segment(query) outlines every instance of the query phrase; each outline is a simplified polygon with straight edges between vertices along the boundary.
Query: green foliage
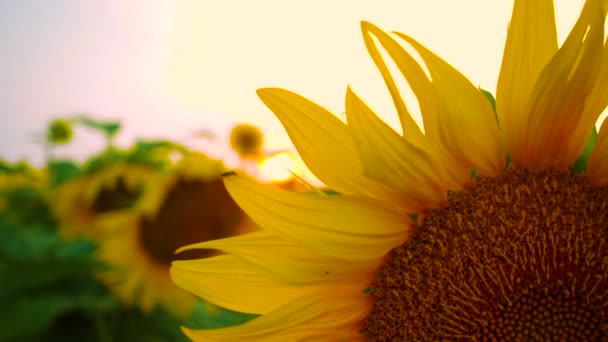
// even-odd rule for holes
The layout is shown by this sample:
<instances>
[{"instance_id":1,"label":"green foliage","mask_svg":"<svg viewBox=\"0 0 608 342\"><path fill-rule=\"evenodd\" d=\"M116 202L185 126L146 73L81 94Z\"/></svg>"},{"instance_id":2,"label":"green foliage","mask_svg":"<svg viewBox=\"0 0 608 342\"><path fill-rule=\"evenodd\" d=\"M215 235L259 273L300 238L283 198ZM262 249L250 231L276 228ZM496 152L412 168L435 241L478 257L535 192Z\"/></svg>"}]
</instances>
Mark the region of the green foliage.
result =
<instances>
[{"instance_id":1,"label":"green foliage","mask_svg":"<svg viewBox=\"0 0 608 342\"><path fill-rule=\"evenodd\" d=\"M82 171L80 167L72 161L68 160L52 160L47 164L47 168L49 172L50 180L50 184L49 184L51 188L55 187L74 177L79 175Z\"/></svg>"},{"instance_id":2,"label":"green foliage","mask_svg":"<svg viewBox=\"0 0 608 342\"><path fill-rule=\"evenodd\" d=\"M218 313L210 313L205 310L205 305L201 304L196 305L193 315L183 323L184 326L193 329L210 329L231 326L244 323L259 316L258 315L238 312L220 308Z\"/></svg>"},{"instance_id":3,"label":"green foliage","mask_svg":"<svg viewBox=\"0 0 608 342\"><path fill-rule=\"evenodd\" d=\"M217 328L245 322L257 316L222 309L209 314L202 305L198 305L192 315L185 319L176 317L160 306L151 312L142 312L139 308L126 306L111 293L95 274L99 271L112 266L99 263L95 258L96 244L87 240L65 241L57 234L58 220L52 215L49 205L50 201L61 201L61 198L52 198L54 188L73 178L98 172L117 163L130 163L149 166L163 172L170 166L173 153L185 155L190 152L181 145L165 140L140 141L124 151L110 146L102 153L92 156L83 164L68 160L48 160L42 172L25 163L10 164L0 160L0 174L8 177L17 176L21 181L13 184L11 180L0 184L0 304L0 341L16 342L29 341L96 341L100 342L123 341L168 341L188 341L179 326L185 326L196 329ZM119 122L102 122L83 115L69 122L83 125L100 131L110 139L118 132L121 126ZM56 120L48 126L48 143L68 142L72 127Z\"/></svg>"},{"instance_id":4,"label":"green foliage","mask_svg":"<svg viewBox=\"0 0 608 342\"><path fill-rule=\"evenodd\" d=\"M72 120L76 123L84 125L84 126L103 133L106 137L110 139L114 137L118 132L121 128L121 123L117 121L101 121L90 117L85 115L81 115Z\"/></svg>"},{"instance_id":5,"label":"green foliage","mask_svg":"<svg viewBox=\"0 0 608 342\"><path fill-rule=\"evenodd\" d=\"M180 153L183 155L189 153L186 148L178 144L163 140L159 141L139 141L135 143L133 147L127 150L123 150L110 147L98 155L92 157L86 161L83 171L86 175L97 172L105 168L118 163L125 163L142 165L151 167L159 170L163 170L167 168L171 165L170 155L174 152Z\"/></svg>"},{"instance_id":6,"label":"green foliage","mask_svg":"<svg viewBox=\"0 0 608 342\"><path fill-rule=\"evenodd\" d=\"M0 159L0 173L4 174L13 175L18 175L16 174L30 176L36 175L37 171L32 168L28 163L24 162L20 162L12 164L4 161Z\"/></svg>"}]
</instances>

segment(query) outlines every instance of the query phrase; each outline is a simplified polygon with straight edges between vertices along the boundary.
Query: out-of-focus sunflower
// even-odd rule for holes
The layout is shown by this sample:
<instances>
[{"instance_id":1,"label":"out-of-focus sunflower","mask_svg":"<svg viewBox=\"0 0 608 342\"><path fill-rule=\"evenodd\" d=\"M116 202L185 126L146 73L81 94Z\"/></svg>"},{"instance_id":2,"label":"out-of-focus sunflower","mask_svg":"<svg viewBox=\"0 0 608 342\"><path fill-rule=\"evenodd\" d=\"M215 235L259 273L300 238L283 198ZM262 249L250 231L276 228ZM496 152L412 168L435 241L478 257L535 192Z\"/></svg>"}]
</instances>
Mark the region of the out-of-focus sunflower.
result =
<instances>
[{"instance_id":1,"label":"out-of-focus sunflower","mask_svg":"<svg viewBox=\"0 0 608 342\"><path fill-rule=\"evenodd\" d=\"M558 48L552 0L515 0L497 88L496 117L489 100L460 73L406 34L391 35L366 22L362 23L363 38L392 95L402 126L402 136L383 122L349 89L346 95L346 124L321 107L293 93L279 89L260 89L257 94L282 122L304 161L319 179L342 195L318 196L275 189L237 174L225 178L225 185L235 200L263 230L242 236L197 244L189 248L216 248L228 254L204 260L174 262L172 273L175 283L219 305L263 316L239 326L212 330L183 330L194 340L334 341L477 340L607 340L608 332L608 120L602 126L594 146L593 126L608 102L608 47L603 36L608 1L587 0L576 24L562 46ZM416 94L424 120L424 134L409 115L377 45L385 49ZM405 42L418 52L430 77L401 44ZM585 174L573 169L576 159L587 160Z\"/></svg>"},{"instance_id":2,"label":"out-of-focus sunflower","mask_svg":"<svg viewBox=\"0 0 608 342\"><path fill-rule=\"evenodd\" d=\"M242 159L256 158L260 156L261 154L263 143L263 136L261 132L257 127L247 124L240 124L233 127L230 134L230 144L233 150L237 152Z\"/></svg>"},{"instance_id":3,"label":"out-of-focus sunflower","mask_svg":"<svg viewBox=\"0 0 608 342\"><path fill-rule=\"evenodd\" d=\"M72 178L59 186L50 194L50 203L53 214L59 219L59 232L62 237L69 239L78 237L93 238L98 234L97 220L104 215L123 210L150 213L156 208L149 206L156 202L154 198L155 191L152 183L158 171L149 165L124 162L119 162L102 168L94 172Z\"/></svg>"},{"instance_id":4,"label":"out-of-focus sunflower","mask_svg":"<svg viewBox=\"0 0 608 342\"><path fill-rule=\"evenodd\" d=\"M45 191L44 187L47 181L46 174L43 172L31 170L25 171L19 172L0 172L0 212L9 208L8 197L15 191L21 189L29 189L37 191Z\"/></svg>"},{"instance_id":5,"label":"out-of-focus sunflower","mask_svg":"<svg viewBox=\"0 0 608 342\"><path fill-rule=\"evenodd\" d=\"M190 154L182 159L172 171L157 174L152 185L157 190L151 202L147 200L150 208L156 208L151 212L144 214L133 211L116 212L99 219L104 233L99 240L98 252L99 260L113 267L99 275L118 296L128 303L139 305L145 312L153 309L155 305L160 304L178 314L183 315L189 313L195 303L194 296L174 285L170 277L169 270L172 261L203 258L218 253L212 250L187 251L175 254L176 249L195 242L228 237L248 232L256 228L231 198L225 188L220 176L225 170L222 163L208 158L201 154Z\"/></svg>"}]
</instances>

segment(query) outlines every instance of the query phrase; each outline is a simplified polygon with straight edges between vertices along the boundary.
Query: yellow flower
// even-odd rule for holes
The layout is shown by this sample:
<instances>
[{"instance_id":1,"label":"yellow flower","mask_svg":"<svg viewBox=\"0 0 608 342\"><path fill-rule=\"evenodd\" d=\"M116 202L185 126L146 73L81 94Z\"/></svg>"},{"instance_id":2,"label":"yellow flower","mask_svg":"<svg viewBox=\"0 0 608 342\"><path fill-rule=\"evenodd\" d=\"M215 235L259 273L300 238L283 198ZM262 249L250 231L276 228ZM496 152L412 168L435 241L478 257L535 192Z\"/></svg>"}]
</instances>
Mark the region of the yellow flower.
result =
<instances>
[{"instance_id":1,"label":"yellow flower","mask_svg":"<svg viewBox=\"0 0 608 342\"><path fill-rule=\"evenodd\" d=\"M129 210L137 212L151 212L156 208L151 208L149 203L153 198L151 182L157 172L154 168L141 164L122 162L105 167L93 173L73 178L57 187L50 195L49 203L54 214L59 221L59 233L63 238L70 239L79 237L94 238L98 233L97 219L114 211ZM143 192L149 192L144 197Z\"/></svg>"},{"instance_id":2,"label":"yellow flower","mask_svg":"<svg viewBox=\"0 0 608 342\"><path fill-rule=\"evenodd\" d=\"M0 172L0 211L9 210L9 198L11 193L20 189L29 189L43 192L45 191L44 187L47 181L47 177L46 172L30 170L23 170L18 172Z\"/></svg>"},{"instance_id":3,"label":"yellow flower","mask_svg":"<svg viewBox=\"0 0 608 342\"><path fill-rule=\"evenodd\" d=\"M263 135L257 127L246 124L240 124L233 127L230 134L230 144L233 150L237 152L241 158L245 159L248 158L255 158L260 156L263 143Z\"/></svg>"},{"instance_id":4,"label":"yellow flower","mask_svg":"<svg viewBox=\"0 0 608 342\"><path fill-rule=\"evenodd\" d=\"M172 261L206 257L217 253L213 251L187 251L176 255L175 251L180 247L194 242L227 237L250 231L255 228L253 224L238 207L227 193L219 175L224 171L221 162L209 159L202 155L194 154L186 157L169 173L157 173L152 182L155 193L147 200L148 208L154 208L153 212L145 213L132 210L117 211L99 218L98 224L103 234L98 237L98 259L111 267L100 274L101 279L108 285L117 296L129 304L139 305L144 311L151 311L158 303L180 315L189 314L195 303L195 297L174 285L169 274L169 268Z\"/></svg>"},{"instance_id":5,"label":"yellow flower","mask_svg":"<svg viewBox=\"0 0 608 342\"><path fill-rule=\"evenodd\" d=\"M497 88L496 118L490 103L462 74L410 37L400 33L388 34L368 23L361 23L365 44L386 83L399 114L403 134L397 133L378 118L349 88L346 95L346 124L323 108L295 94L281 89L261 89L257 93L283 124L305 162L319 179L342 194L334 196L294 193L264 185L238 174L224 177L228 192L263 230L237 237L195 244L188 248L215 248L227 254L208 259L174 262L171 272L176 284L222 307L263 315L245 324L216 330L183 330L191 339L204 341L284 341L529 340L605 340L608 336L608 237L608 121L603 124L588 161L586 175L569 170L583 150L598 117L608 103L608 50L603 33L608 1L587 0L579 18L564 44L558 50L552 0L515 0ZM423 115L424 134L410 117L377 45L382 45L416 95ZM427 70L423 69L400 44L407 43L419 54Z\"/></svg>"}]
</instances>

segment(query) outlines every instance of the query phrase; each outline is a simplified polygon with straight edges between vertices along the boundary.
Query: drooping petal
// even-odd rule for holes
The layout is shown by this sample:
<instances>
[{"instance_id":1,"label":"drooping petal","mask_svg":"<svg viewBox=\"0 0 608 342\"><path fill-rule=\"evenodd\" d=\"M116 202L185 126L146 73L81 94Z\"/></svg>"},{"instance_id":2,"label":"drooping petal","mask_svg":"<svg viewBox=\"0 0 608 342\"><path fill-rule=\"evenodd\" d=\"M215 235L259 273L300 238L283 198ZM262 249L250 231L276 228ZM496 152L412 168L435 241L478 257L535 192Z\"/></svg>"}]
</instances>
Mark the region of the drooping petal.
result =
<instances>
[{"instance_id":1,"label":"drooping petal","mask_svg":"<svg viewBox=\"0 0 608 342\"><path fill-rule=\"evenodd\" d=\"M590 182L595 185L601 187L608 186L608 120L604 120L600 129L595 147L588 159L587 170L587 176Z\"/></svg>"},{"instance_id":2,"label":"drooping petal","mask_svg":"<svg viewBox=\"0 0 608 342\"><path fill-rule=\"evenodd\" d=\"M515 165L535 169L551 167L564 168L570 167L584 146L594 124L591 120L581 120L586 101L596 83L601 63L604 38L604 27L605 13L602 9L602 0L587 0L579 19L563 45L539 75L523 113L525 117L520 128L523 132L522 149L511 154ZM581 129L584 134L573 135L580 125L587 125ZM579 141L572 141L575 137Z\"/></svg>"},{"instance_id":3,"label":"drooping petal","mask_svg":"<svg viewBox=\"0 0 608 342\"><path fill-rule=\"evenodd\" d=\"M515 0L511 20L509 24L502 63L497 85L496 96L496 109L508 149L513 156L519 160L522 150L522 137L521 130L524 117L524 110L528 102L533 87L539 74L558 50L558 46L553 4L553 0Z\"/></svg>"},{"instance_id":4,"label":"drooping petal","mask_svg":"<svg viewBox=\"0 0 608 342\"><path fill-rule=\"evenodd\" d=\"M251 263L263 270L272 279L278 283L285 284L318 284L333 281L337 281L368 273L372 273L377 267L381 261L361 262L352 262L326 257L311 251L296 243L287 240L267 230L261 230L247 234L223 239L202 242L184 247L178 251L196 248L206 248L217 249Z\"/></svg>"},{"instance_id":5,"label":"drooping petal","mask_svg":"<svg viewBox=\"0 0 608 342\"><path fill-rule=\"evenodd\" d=\"M276 283L267 277L263 272L259 272L254 266L231 255L221 255L204 259L180 261L174 261L171 266L170 273L174 283L186 290L217 305L236 311L263 314L269 312L302 295L311 291L311 287L282 285Z\"/></svg>"},{"instance_id":6,"label":"drooping petal","mask_svg":"<svg viewBox=\"0 0 608 342\"><path fill-rule=\"evenodd\" d=\"M455 158L470 167L474 167L479 174L492 177L503 173L506 162L506 154L491 105L478 89L465 77L450 65L427 49L409 36L395 32L395 34L406 41L420 54L431 74L439 108L438 127L438 134L444 148L449 151Z\"/></svg>"},{"instance_id":7,"label":"drooping petal","mask_svg":"<svg viewBox=\"0 0 608 342\"><path fill-rule=\"evenodd\" d=\"M348 125L351 130L354 142L359 154L365 175L399 190L404 196L403 201L412 213L420 213L424 210L435 208L445 201L447 192L436 170L438 166L436 160L429 154L410 143L375 115L370 108L357 97L349 88L346 95L346 113Z\"/></svg>"},{"instance_id":8,"label":"drooping petal","mask_svg":"<svg viewBox=\"0 0 608 342\"><path fill-rule=\"evenodd\" d=\"M316 252L323 255L349 261L372 261L384 256L388 251L404 242L410 234L411 221L406 214L389 206L384 202L366 197L345 195L335 196L320 196L316 194L291 192L258 182L245 175L231 175L223 178L226 188L235 201L258 226L271 230Z\"/></svg>"},{"instance_id":9,"label":"drooping petal","mask_svg":"<svg viewBox=\"0 0 608 342\"><path fill-rule=\"evenodd\" d=\"M363 176L359 159L350 134L345 124L325 109L302 97L286 90L274 88L265 88L257 91L259 97L273 112L281 122L301 157L308 167L318 178L332 189L344 194L363 194L391 201L398 205L399 194L394 190L380 183L371 180Z\"/></svg>"},{"instance_id":10,"label":"drooping petal","mask_svg":"<svg viewBox=\"0 0 608 342\"><path fill-rule=\"evenodd\" d=\"M418 100L424 124L425 132L424 139L419 139L416 132L407 134L411 129L407 130L404 125L404 138L416 146L430 154L434 154L441 163L438 171L442 173L442 178L449 189L461 189L470 181L470 170L468 166L458 162L441 144L438 134L438 109L436 101L434 87L425 73L415 60L403 47L387 34L369 22L362 22L361 27L364 39L369 52L384 78L398 110L403 102L388 70L377 50L371 36L376 37L400 70Z\"/></svg>"},{"instance_id":11,"label":"drooping petal","mask_svg":"<svg viewBox=\"0 0 608 342\"><path fill-rule=\"evenodd\" d=\"M218 329L204 330L192 330L183 328L185 334L194 341L226 341L233 340L235 336L247 341L274 341L278 342L289 341L365 341L365 337L358 332L361 322L371 310L371 298L361 293L352 293L326 292L302 297L281 307L274 311L239 326Z\"/></svg>"}]
</instances>

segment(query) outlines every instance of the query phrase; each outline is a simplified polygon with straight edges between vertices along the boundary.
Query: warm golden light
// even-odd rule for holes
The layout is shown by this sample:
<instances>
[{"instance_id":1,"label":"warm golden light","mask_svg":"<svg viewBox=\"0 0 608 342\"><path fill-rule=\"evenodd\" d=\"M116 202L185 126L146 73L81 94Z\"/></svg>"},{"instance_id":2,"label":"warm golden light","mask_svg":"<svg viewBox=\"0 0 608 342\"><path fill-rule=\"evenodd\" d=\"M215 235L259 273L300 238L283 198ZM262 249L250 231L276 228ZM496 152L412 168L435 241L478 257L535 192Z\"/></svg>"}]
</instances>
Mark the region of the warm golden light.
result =
<instances>
[{"instance_id":1,"label":"warm golden light","mask_svg":"<svg viewBox=\"0 0 608 342\"><path fill-rule=\"evenodd\" d=\"M295 176L290 172L294 172L295 162L295 158L289 153L285 152L281 152L265 159L259 164L259 168L261 173L263 177L275 182L284 182L294 177Z\"/></svg>"}]
</instances>

